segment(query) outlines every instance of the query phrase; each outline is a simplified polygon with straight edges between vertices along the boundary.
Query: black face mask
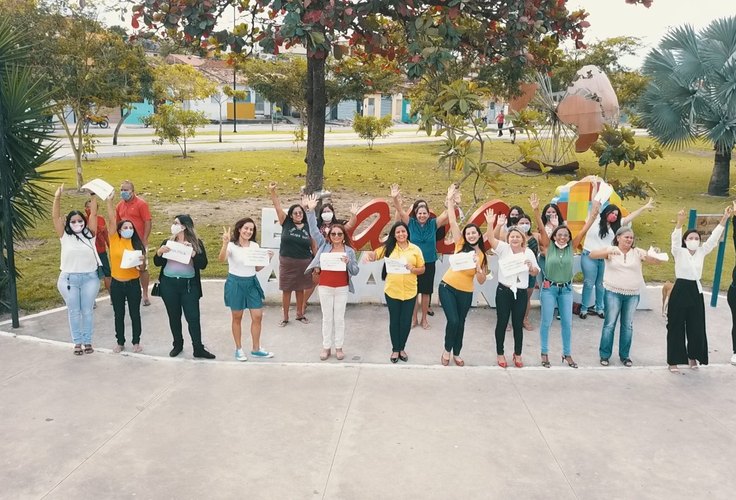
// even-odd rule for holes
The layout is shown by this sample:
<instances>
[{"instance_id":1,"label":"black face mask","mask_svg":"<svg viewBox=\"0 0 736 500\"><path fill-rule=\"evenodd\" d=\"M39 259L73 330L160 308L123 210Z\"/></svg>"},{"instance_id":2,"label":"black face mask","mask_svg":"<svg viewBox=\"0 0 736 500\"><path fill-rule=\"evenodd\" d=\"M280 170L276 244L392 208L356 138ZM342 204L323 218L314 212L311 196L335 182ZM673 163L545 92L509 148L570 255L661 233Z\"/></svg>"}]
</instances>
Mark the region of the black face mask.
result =
<instances>
[{"instance_id":1,"label":"black face mask","mask_svg":"<svg viewBox=\"0 0 736 500\"><path fill-rule=\"evenodd\" d=\"M518 217L511 217L508 219L509 225L517 225L519 221L520 218Z\"/></svg>"}]
</instances>

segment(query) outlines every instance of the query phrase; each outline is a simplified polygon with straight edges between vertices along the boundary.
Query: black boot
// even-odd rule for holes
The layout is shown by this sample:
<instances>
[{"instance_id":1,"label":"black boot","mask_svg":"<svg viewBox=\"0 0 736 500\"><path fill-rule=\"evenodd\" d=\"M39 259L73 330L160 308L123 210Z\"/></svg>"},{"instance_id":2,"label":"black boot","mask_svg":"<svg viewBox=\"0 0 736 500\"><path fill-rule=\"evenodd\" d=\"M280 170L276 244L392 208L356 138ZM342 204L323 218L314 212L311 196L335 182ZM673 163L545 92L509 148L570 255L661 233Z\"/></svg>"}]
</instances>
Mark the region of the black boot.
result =
<instances>
[{"instance_id":1,"label":"black boot","mask_svg":"<svg viewBox=\"0 0 736 500\"><path fill-rule=\"evenodd\" d=\"M169 355L171 357L175 357L179 355L182 351L183 350L182 346L174 346L170 352Z\"/></svg>"},{"instance_id":2,"label":"black boot","mask_svg":"<svg viewBox=\"0 0 736 500\"><path fill-rule=\"evenodd\" d=\"M200 346L202 347L195 348L193 353L193 357L197 358L208 359L215 359L216 357L215 355L207 351L204 347L205 346Z\"/></svg>"}]
</instances>

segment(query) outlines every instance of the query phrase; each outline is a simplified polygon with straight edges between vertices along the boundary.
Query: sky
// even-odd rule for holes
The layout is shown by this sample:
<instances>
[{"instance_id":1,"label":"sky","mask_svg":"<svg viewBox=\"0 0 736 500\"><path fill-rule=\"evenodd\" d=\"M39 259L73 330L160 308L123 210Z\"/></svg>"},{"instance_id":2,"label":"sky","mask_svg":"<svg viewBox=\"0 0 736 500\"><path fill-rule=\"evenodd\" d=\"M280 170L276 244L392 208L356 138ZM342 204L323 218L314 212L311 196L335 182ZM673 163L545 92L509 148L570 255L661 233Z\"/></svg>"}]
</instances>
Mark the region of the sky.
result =
<instances>
[{"instance_id":1,"label":"sky","mask_svg":"<svg viewBox=\"0 0 736 500\"><path fill-rule=\"evenodd\" d=\"M697 29L705 28L712 20L736 15L736 3L732 0L655 0L649 9L639 5L627 5L624 0L573 0L568 3L569 10L583 8L590 13L588 20L591 24L586 33L585 40L589 42L622 35L635 36L642 39L642 47L637 58L626 58L623 63L632 68L638 68L649 50L656 46L669 29L686 24L690 24Z\"/></svg>"}]
</instances>

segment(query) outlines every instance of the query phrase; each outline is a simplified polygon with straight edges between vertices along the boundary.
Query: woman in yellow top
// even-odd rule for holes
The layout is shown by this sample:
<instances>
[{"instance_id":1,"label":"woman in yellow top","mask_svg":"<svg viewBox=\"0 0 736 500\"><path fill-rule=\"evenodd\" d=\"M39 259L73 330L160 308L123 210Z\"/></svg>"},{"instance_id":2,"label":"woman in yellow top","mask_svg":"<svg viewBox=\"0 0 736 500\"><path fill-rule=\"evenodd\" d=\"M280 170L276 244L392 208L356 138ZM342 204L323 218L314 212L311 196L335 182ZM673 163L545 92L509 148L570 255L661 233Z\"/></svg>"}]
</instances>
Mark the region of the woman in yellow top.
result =
<instances>
[{"instance_id":1,"label":"woman in yellow top","mask_svg":"<svg viewBox=\"0 0 736 500\"><path fill-rule=\"evenodd\" d=\"M417 296L417 276L425 272L425 262L420 248L409 241L409 232L406 224L400 221L391 226L386 242L374 252L368 252L366 258L369 262L386 257L387 262L383 266L382 277L385 281L385 296L389 314L389 329L392 345L391 363L395 363L400 359L405 362L409 360L405 350L405 346L411 327L412 318Z\"/></svg>"},{"instance_id":2,"label":"woman in yellow top","mask_svg":"<svg viewBox=\"0 0 736 500\"><path fill-rule=\"evenodd\" d=\"M462 346L466 317L472 304L474 280L482 285L486 280L488 267L483 236L478 226L472 223L465 226L461 232L456 218L454 197L455 189L454 185L448 189L447 204L451 235L455 244L455 253L473 252L474 268L456 271L451 268L446 271L439 286L439 293L441 304L447 320L445 331L444 351L441 357L441 363L445 366L449 365L451 351L454 362L457 366L464 366L464 360L459 356Z\"/></svg>"},{"instance_id":3,"label":"woman in yellow top","mask_svg":"<svg viewBox=\"0 0 736 500\"><path fill-rule=\"evenodd\" d=\"M142 331L140 310L142 295L140 281L140 271L145 269L145 248L131 220L118 220L113 202L113 194L107 199L108 227L117 229L109 233L109 256L111 271L110 295L114 313L115 331L117 342L112 351L118 353L125 349L125 304L127 300L129 314L131 319L133 352L138 353L143 352L140 343L141 329ZM142 253L131 268L127 262L123 268L123 256L126 250L131 251L137 250Z\"/></svg>"}]
</instances>

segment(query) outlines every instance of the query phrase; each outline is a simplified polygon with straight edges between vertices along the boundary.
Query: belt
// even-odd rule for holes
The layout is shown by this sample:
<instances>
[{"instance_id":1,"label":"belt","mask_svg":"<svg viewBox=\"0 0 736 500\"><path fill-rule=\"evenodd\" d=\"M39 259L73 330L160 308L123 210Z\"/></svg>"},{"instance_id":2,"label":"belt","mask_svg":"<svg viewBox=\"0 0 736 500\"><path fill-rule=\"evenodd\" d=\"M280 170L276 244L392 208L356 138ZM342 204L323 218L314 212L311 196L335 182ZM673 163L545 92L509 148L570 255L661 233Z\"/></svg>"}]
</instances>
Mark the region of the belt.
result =
<instances>
[{"instance_id":1,"label":"belt","mask_svg":"<svg viewBox=\"0 0 736 500\"><path fill-rule=\"evenodd\" d=\"M571 281L565 282L564 283L560 282L553 282L548 280L544 280L544 282L549 284L550 286L554 286L561 287L559 288L565 287L571 284Z\"/></svg>"}]
</instances>

